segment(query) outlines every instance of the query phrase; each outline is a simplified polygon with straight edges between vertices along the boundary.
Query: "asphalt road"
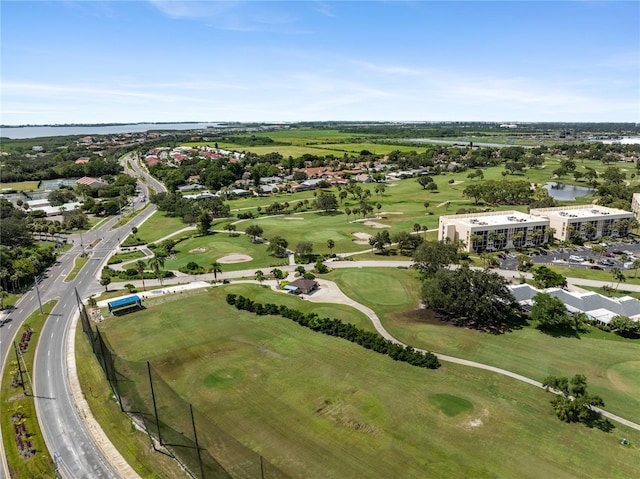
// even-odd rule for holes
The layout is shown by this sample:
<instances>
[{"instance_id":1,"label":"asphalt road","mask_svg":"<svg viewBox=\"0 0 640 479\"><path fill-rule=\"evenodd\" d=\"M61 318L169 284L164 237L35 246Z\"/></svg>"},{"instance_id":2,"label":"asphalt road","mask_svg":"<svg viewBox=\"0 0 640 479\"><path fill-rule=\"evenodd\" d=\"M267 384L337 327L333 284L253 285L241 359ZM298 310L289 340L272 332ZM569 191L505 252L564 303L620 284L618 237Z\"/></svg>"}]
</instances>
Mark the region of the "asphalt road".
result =
<instances>
[{"instance_id":1,"label":"asphalt road","mask_svg":"<svg viewBox=\"0 0 640 479\"><path fill-rule=\"evenodd\" d=\"M31 375L36 411L45 442L58 467L61 476L67 478L117 478L118 476L93 441L73 402L67 378L66 347L70 323L77 310L75 289L82 299L102 290L99 280L101 270L110 254L129 233L132 226L138 226L156 210L155 206L151 206L125 226L111 229L120 217L113 218L90 232L69 237L75 247L61 255L56 263L47 272L38 284L37 292L34 287L19 300L15 309L2 315L3 323L0 329L0 358L2 371L11 351L12 339L28 316L39 308L38 293L42 304L54 299L59 301L46 322L38 341L34 366ZM152 186L157 192L164 191L164 186L148 176L133 161L134 171L129 170L124 158L125 170L133 176L143 176L147 178L147 182L139 182L142 196L149 198L148 185ZM85 250L89 255L89 260L73 281L65 282L65 278L73 268L75 258ZM0 440L0 479L9 479L5 455ZM136 209L143 207L144 203L137 198L132 207Z\"/></svg>"}]
</instances>

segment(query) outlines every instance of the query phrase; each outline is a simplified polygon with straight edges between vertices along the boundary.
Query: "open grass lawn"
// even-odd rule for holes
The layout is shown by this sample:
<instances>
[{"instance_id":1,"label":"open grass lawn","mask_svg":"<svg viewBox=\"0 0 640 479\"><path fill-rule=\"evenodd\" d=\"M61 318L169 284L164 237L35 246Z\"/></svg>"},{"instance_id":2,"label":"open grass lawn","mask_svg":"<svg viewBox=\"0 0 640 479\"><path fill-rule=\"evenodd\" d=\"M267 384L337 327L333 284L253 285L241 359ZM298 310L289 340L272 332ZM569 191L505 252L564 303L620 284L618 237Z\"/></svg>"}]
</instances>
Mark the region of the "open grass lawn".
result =
<instances>
[{"instance_id":1,"label":"open grass lawn","mask_svg":"<svg viewBox=\"0 0 640 479\"><path fill-rule=\"evenodd\" d=\"M318 334L279 317L257 316L230 308L223 299L227 292L250 294L262 302L275 293L246 285L232 285L185 297L185 301L166 302L137 313L105 321L100 328L121 357L131 361L151 361L155 369L209 421L252 448L292 477L310 478L435 477L459 478L464 477L610 477L614 469L616 477L634 477L637 473L637 446L640 442L640 434L620 427L609 433L560 422L549 407L550 394L495 374L447 364L435 372L400 363L348 342ZM283 300L298 302L301 307L317 307L296 298L282 295ZM406 292L406 286L388 284L394 293ZM625 448L619 444L620 437L627 437L634 446ZM389 308L408 302L403 296L392 303ZM208 428L200 427L203 442L208 440ZM187 300L189 315L184 314Z\"/></svg>"},{"instance_id":2,"label":"open grass lawn","mask_svg":"<svg viewBox=\"0 0 640 479\"><path fill-rule=\"evenodd\" d=\"M21 387L11 388L11 381L12 371L17 370L17 363L14 349L10 349L1 384L0 401L2 437L4 448L11 478L42 478L55 477L55 470L53 461L48 451L37 420L35 405L32 396L22 396L23 391ZM49 314L55 306L56 302L52 301L43 305L44 316L37 310L28 318L16 334L16 345L20 342L23 332L27 328L31 328L33 332L26 352L23 356L28 372L32 371L35 352L40 333ZM14 436L14 431L11 418L16 413L22 414L28 436L22 438L32 442L37 454L27 459L20 456ZM24 364L22 364L25 384L27 391L33 394L33 389L24 370ZM3 337L8 342L11 338Z\"/></svg>"},{"instance_id":3,"label":"open grass lawn","mask_svg":"<svg viewBox=\"0 0 640 479\"><path fill-rule=\"evenodd\" d=\"M607 282L611 286L615 288L618 282L614 281L612 275L609 271L601 270L593 270L589 268L563 266L559 266L555 265L550 265L550 268L566 277L580 278ZM640 284L640 277L635 278L636 272L633 270L622 270L626 278L626 282L621 282L618 288L620 289L624 289L624 284Z\"/></svg>"},{"instance_id":4,"label":"open grass lawn","mask_svg":"<svg viewBox=\"0 0 640 479\"><path fill-rule=\"evenodd\" d=\"M0 182L0 190L9 189L19 191L33 191L38 189L39 181L25 181L21 182L5 183Z\"/></svg>"},{"instance_id":5,"label":"open grass lawn","mask_svg":"<svg viewBox=\"0 0 640 479\"><path fill-rule=\"evenodd\" d=\"M177 217L169 217L163 212L157 211L139 227L137 235L140 239L147 243L152 243L172 233L189 226L181 221L181 219Z\"/></svg>"},{"instance_id":6,"label":"open grass lawn","mask_svg":"<svg viewBox=\"0 0 640 479\"><path fill-rule=\"evenodd\" d=\"M281 265L288 264L288 258L276 258L267 253L267 244L255 244L251 242L250 237L243 234L213 233L206 236L195 236L177 244L175 258L168 258L163 269L176 270L185 266L190 262L195 262L206 269L210 267L212 263L229 254L243 254L252 257L251 261L238 263L222 264L222 271L232 271L257 268L268 269Z\"/></svg>"},{"instance_id":7,"label":"open grass lawn","mask_svg":"<svg viewBox=\"0 0 640 479\"><path fill-rule=\"evenodd\" d=\"M540 381L548 375L572 376L578 373L586 374L591 391L602 396L609 411L636 422L640 422L640 375L636 374L640 365L640 341L622 339L612 333L604 333L592 327L579 338L569 337L554 337L544 334L532 327L528 327L501 335L492 335L441 323L425 310L418 309L420 284L415 271L389 268L367 270L335 270L328 276L336 281L346 294L378 312L385 327L390 333L402 341L413 346L506 369ZM403 304L396 308L385 308L382 298L395 296L384 291L394 291L402 287L409 295ZM371 288L378 293L368 295L367 288Z\"/></svg>"},{"instance_id":8,"label":"open grass lawn","mask_svg":"<svg viewBox=\"0 0 640 479\"><path fill-rule=\"evenodd\" d=\"M127 416L121 412L118 404L114 399L113 392L104 378L104 373L93 353L86 337L78 324L75 340L77 373L84 390L84 396L88 403L93 415L113 443L131 467L143 478L183 479L185 474L175 461L165 455L154 452L150 445L149 438L145 433L135 428Z\"/></svg>"}]
</instances>

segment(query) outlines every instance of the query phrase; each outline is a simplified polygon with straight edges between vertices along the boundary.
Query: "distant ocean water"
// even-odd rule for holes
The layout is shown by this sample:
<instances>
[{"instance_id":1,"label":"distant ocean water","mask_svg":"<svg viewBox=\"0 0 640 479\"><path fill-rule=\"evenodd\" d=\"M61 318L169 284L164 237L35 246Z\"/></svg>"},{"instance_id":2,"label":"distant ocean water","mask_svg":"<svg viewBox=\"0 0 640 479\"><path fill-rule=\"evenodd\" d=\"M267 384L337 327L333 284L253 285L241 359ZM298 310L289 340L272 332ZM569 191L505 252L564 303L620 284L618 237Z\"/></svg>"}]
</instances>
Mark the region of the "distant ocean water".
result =
<instances>
[{"instance_id":1,"label":"distant ocean water","mask_svg":"<svg viewBox=\"0 0 640 479\"><path fill-rule=\"evenodd\" d=\"M204 129L208 127L218 127L223 125L216 123L140 123L138 124L131 124L100 126L44 126L6 127L0 128L0 137L7 137L13 139L22 139L46 137L77 135L93 135L116 134L145 132L151 130L174 130L178 131Z\"/></svg>"}]
</instances>

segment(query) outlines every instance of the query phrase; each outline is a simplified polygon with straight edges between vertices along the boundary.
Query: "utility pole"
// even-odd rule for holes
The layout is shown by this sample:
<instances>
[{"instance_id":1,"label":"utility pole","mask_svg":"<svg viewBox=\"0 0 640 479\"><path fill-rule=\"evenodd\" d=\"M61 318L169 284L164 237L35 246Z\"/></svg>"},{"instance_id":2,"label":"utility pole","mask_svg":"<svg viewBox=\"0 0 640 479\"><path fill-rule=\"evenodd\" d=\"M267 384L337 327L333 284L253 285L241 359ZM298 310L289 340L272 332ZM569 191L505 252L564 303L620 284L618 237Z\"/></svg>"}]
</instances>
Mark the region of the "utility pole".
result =
<instances>
[{"instance_id":1,"label":"utility pole","mask_svg":"<svg viewBox=\"0 0 640 479\"><path fill-rule=\"evenodd\" d=\"M38 280L37 282L38 276L34 277L34 284L37 297L39 305L40 314L44 314L44 313L42 306L41 299L39 293L38 284Z\"/></svg>"},{"instance_id":2,"label":"utility pole","mask_svg":"<svg viewBox=\"0 0 640 479\"><path fill-rule=\"evenodd\" d=\"M80 241L82 252L82 257L86 256L85 255L84 247L83 242L82 231L80 231Z\"/></svg>"}]
</instances>

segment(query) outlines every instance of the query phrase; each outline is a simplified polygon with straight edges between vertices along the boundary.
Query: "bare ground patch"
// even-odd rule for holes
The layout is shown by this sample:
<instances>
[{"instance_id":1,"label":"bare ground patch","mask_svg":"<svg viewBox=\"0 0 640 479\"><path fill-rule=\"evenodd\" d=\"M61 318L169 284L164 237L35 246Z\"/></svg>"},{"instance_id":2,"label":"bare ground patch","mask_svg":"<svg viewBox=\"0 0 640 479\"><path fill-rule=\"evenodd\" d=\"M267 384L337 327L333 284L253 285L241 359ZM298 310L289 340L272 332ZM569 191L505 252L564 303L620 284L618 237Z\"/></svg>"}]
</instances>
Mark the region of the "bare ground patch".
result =
<instances>
[{"instance_id":1,"label":"bare ground patch","mask_svg":"<svg viewBox=\"0 0 640 479\"><path fill-rule=\"evenodd\" d=\"M386 225L372 221L367 221L363 223L365 226L369 226L377 229L384 228L392 228L390 227L392 226Z\"/></svg>"}]
</instances>

